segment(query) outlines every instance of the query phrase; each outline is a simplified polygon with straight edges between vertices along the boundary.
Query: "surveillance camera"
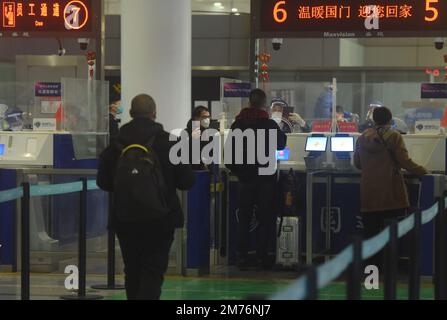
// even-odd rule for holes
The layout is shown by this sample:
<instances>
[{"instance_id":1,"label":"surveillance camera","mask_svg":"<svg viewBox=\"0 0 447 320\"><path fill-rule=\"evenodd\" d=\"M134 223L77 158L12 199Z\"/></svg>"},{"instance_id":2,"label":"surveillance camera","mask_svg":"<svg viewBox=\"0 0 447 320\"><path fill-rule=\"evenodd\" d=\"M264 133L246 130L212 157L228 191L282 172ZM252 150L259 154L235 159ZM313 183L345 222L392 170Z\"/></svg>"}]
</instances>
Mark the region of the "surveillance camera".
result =
<instances>
[{"instance_id":1,"label":"surveillance camera","mask_svg":"<svg viewBox=\"0 0 447 320\"><path fill-rule=\"evenodd\" d=\"M438 50L442 50L444 47L445 42L445 38L435 38L434 42L435 46L436 49Z\"/></svg>"},{"instance_id":2,"label":"surveillance camera","mask_svg":"<svg viewBox=\"0 0 447 320\"><path fill-rule=\"evenodd\" d=\"M279 51L281 48L283 44L283 39L279 38L276 38L272 40L273 49L276 51Z\"/></svg>"},{"instance_id":3,"label":"surveillance camera","mask_svg":"<svg viewBox=\"0 0 447 320\"><path fill-rule=\"evenodd\" d=\"M66 52L66 49L64 48L60 48L58 51L58 55L61 56L65 56Z\"/></svg>"},{"instance_id":4,"label":"surveillance camera","mask_svg":"<svg viewBox=\"0 0 447 320\"><path fill-rule=\"evenodd\" d=\"M85 51L89 48L88 47L90 40L87 38L81 38L79 39L78 40L78 44L80 45L80 49L83 51Z\"/></svg>"}]
</instances>

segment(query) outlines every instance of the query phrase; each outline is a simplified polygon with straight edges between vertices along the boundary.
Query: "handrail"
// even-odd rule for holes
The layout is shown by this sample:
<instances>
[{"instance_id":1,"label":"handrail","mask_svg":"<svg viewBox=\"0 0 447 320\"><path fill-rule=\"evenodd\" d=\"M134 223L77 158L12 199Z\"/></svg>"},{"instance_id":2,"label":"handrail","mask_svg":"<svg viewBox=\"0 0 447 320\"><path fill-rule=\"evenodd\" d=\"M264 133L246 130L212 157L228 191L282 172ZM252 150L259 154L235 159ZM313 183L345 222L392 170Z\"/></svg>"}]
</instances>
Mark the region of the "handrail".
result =
<instances>
[{"instance_id":1,"label":"handrail","mask_svg":"<svg viewBox=\"0 0 447 320\"><path fill-rule=\"evenodd\" d=\"M23 197L23 187L18 187L20 188L10 189L11 190L0 191L0 204L3 203L19 199Z\"/></svg>"},{"instance_id":2,"label":"handrail","mask_svg":"<svg viewBox=\"0 0 447 320\"><path fill-rule=\"evenodd\" d=\"M333 259L318 267L317 271L318 279L317 288L321 289L325 287L340 276L348 267L352 263L354 258L353 245L351 244ZM271 296L269 300L301 300L306 298L307 292L307 275L303 275L284 290ZM362 246L362 258L365 260L373 256L382 250L390 242L390 230L387 226L382 232L367 240L363 241ZM412 215L401 221L398 226L398 238L401 238L414 229L415 214ZM426 210L422 213L422 224L424 225L432 221L439 213L437 202L430 209Z\"/></svg>"},{"instance_id":3,"label":"handrail","mask_svg":"<svg viewBox=\"0 0 447 320\"><path fill-rule=\"evenodd\" d=\"M30 188L30 196L35 197L50 196L68 194L73 193L77 193L82 191L82 182L73 182L71 183L58 184L50 185L32 185ZM23 187L19 187L17 188L11 189L3 191L0 191L0 204L12 201L17 200L23 197ZM87 191L99 190L95 180L89 180L87 183Z\"/></svg>"}]
</instances>

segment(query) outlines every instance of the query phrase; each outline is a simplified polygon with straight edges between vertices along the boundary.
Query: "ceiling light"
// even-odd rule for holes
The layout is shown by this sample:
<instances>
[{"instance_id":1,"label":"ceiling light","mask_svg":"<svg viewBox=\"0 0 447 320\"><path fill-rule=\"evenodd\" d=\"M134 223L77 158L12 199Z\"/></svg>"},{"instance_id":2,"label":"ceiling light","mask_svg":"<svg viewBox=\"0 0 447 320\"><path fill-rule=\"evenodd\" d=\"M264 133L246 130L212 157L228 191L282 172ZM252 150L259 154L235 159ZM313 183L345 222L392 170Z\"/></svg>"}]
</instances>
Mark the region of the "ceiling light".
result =
<instances>
[{"instance_id":1,"label":"ceiling light","mask_svg":"<svg viewBox=\"0 0 447 320\"><path fill-rule=\"evenodd\" d=\"M238 12L238 9L237 8L233 8L230 10L234 13Z\"/></svg>"},{"instance_id":2,"label":"ceiling light","mask_svg":"<svg viewBox=\"0 0 447 320\"><path fill-rule=\"evenodd\" d=\"M215 2L214 5L216 7L222 7L222 3L220 2Z\"/></svg>"}]
</instances>

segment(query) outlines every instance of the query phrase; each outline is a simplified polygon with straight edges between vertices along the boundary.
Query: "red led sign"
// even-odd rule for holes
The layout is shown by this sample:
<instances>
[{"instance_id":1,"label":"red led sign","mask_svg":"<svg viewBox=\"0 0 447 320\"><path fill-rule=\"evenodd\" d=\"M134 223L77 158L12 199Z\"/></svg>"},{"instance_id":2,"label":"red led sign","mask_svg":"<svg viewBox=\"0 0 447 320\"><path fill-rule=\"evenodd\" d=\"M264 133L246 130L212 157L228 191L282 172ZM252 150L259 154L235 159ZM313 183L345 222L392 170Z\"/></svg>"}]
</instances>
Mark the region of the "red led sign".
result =
<instances>
[{"instance_id":1,"label":"red led sign","mask_svg":"<svg viewBox=\"0 0 447 320\"><path fill-rule=\"evenodd\" d=\"M0 0L2 16L0 27L0 36L6 36L27 37L32 36L83 37L92 37L99 32L101 1L89 0L18 0L14 1L6 0Z\"/></svg>"},{"instance_id":2,"label":"red led sign","mask_svg":"<svg viewBox=\"0 0 447 320\"><path fill-rule=\"evenodd\" d=\"M255 16L257 35L261 37L312 37L343 38L366 37L422 37L445 36L447 32L447 0L342 0L338 1L326 0L253 0L255 6L252 11Z\"/></svg>"}]
</instances>

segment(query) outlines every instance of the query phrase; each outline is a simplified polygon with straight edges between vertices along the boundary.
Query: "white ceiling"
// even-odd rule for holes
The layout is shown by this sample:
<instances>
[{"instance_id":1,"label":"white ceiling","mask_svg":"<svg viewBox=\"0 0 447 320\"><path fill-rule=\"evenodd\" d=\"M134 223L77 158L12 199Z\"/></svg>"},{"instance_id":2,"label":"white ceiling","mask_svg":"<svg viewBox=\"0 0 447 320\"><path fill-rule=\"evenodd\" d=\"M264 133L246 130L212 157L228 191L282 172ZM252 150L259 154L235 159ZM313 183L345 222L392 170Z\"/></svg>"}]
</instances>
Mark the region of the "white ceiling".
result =
<instances>
[{"instance_id":1,"label":"white ceiling","mask_svg":"<svg viewBox=\"0 0 447 320\"><path fill-rule=\"evenodd\" d=\"M368 47L368 46L381 47L410 47L429 46L433 46L434 42L434 38L377 38L373 39L360 39L356 40L362 45Z\"/></svg>"},{"instance_id":2,"label":"white ceiling","mask_svg":"<svg viewBox=\"0 0 447 320\"><path fill-rule=\"evenodd\" d=\"M238 9L238 12L246 13L250 13L250 0L192 0L192 8L193 12L232 12L233 7L234 8ZM222 6L219 7L214 4L221 3Z\"/></svg>"},{"instance_id":3,"label":"white ceiling","mask_svg":"<svg viewBox=\"0 0 447 320\"><path fill-rule=\"evenodd\" d=\"M250 0L191 0L192 10L193 12L198 13L202 12L205 13L231 13L233 8L238 9L238 12L245 13L250 13ZM120 15L120 0L105 0L105 15ZM216 6L215 3L221 3L220 7Z\"/></svg>"}]
</instances>

